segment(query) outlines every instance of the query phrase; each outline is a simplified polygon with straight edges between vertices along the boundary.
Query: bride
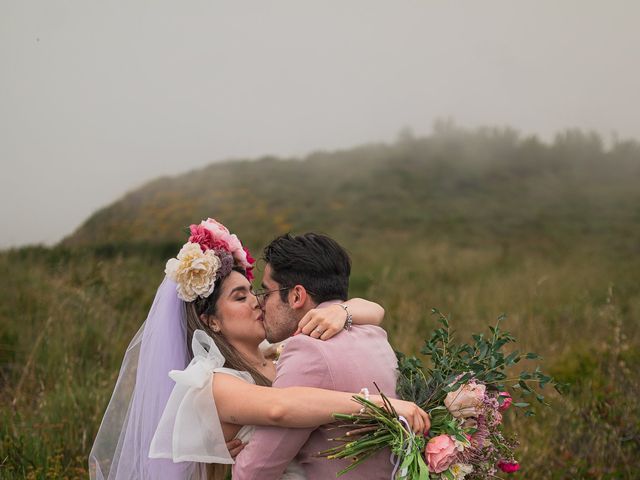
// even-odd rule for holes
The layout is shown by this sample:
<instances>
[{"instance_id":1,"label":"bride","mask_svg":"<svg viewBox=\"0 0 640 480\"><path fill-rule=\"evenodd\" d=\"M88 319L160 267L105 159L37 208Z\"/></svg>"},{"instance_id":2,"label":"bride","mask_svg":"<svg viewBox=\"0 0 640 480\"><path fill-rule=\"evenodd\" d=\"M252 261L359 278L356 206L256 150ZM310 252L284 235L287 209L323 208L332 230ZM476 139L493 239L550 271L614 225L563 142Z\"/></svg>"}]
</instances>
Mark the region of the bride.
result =
<instances>
[{"instance_id":1,"label":"bride","mask_svg":"<svg viewBox=\"0 0 640 480\"><path fill-rule=\"evenodd\" d=\"M352 399L354 392L340 392L307 387L269 388L276 372L274 362L268 360L260 347L265 338L262 310L250 283L254 261L235 235L215 220L209 219L191 227L191 236L176 258L167 261L166 276L158 290L147 319L127 348L118 379L89 457L90 477L97 480L146 479L188 480L195 479L224 479L233 460L228 449L249 440L255 425L305 428L333 422L333 413L355 413L360 408ZM300 322L299 330L325 340L342 330L346 319L344 307L337 306L311 310ZM382 320L383 311L377 304L360 299L352 299L345 303L355 324ZM413 403L391 399L395 409L408 420L414 432L423 432L429 425L428 415ZM283 479L304 479L303 471L293 463L284 474ZM370 400L382 405L381 397L372 395Z\"/></svg>"}]
</instances>

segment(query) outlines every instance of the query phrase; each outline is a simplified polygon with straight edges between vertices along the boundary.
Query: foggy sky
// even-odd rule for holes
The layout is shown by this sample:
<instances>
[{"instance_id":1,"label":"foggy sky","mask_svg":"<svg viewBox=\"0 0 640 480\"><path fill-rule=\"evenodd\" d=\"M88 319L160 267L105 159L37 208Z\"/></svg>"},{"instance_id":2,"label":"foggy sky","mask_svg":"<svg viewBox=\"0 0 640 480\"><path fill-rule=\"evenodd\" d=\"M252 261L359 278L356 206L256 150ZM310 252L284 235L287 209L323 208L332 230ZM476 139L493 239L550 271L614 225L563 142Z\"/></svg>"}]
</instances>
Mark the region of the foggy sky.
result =
<instances>
[{"instance_id":1,"label":"foggy sky","mask_svg":"<svg viewBox=\"0 0 640 480\"><path fill-rule=\"evenodd\" d=\"M373 141L393 140L402 127L411 127L416 134L428 134L435 118L452 117L460 126L506 125L547 138L568 126L596 130L605 135L640 138L640 111L637 98L640 81L639 3L634 1L396 1L196 1L122 0L116 1L0 0L0 223L0 247L61 240L94 211L158 175L176 174L223 159L266 155L301 155L319 149L336 149Z\"/></svg>"}]
</instances>

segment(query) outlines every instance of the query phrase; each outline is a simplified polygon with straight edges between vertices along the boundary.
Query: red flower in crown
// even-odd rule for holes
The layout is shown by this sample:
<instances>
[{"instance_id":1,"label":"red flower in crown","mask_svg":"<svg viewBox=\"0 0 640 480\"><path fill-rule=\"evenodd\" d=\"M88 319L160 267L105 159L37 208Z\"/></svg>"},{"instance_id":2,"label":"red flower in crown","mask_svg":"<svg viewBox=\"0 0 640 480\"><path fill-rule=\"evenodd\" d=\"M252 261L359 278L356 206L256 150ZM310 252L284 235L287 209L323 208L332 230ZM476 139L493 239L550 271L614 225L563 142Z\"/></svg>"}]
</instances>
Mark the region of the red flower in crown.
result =
<instances>
[{"instance_id":1,"label":"red flower in crown","mask_svg":"<svg viewBox=\"0 0 640 480\"><path fill-rule=\"evenodd\" d=\"M250 265L251 266L246 267L246 275L248 280L251 281L254 279L253 270L255 262L255 260L251 255L249 251L246 247L242 247L246 255L246 263Z\"/></svg>"}]
</instances>

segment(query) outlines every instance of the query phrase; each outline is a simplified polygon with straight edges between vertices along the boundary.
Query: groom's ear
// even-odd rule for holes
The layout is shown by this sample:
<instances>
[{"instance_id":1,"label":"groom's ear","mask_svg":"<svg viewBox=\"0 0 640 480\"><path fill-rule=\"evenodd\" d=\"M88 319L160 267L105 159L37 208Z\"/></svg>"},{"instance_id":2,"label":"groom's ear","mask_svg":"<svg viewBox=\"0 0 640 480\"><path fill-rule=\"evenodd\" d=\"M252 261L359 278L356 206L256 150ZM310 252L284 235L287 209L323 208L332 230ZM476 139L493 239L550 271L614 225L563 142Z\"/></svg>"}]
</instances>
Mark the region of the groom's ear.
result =
<instances>
[{"instance_id":1,"label":"groom's ear","mask_svg":"<svg viewBox=\"0 0 640 480\"><path fill-rule=\"evenodd\" d=\"M308 298L308 294L305 288L301 285L295 285L290 291L289 298L289 302L292 309L300 309L305 307Z\"/></svg>"}]
</instances>

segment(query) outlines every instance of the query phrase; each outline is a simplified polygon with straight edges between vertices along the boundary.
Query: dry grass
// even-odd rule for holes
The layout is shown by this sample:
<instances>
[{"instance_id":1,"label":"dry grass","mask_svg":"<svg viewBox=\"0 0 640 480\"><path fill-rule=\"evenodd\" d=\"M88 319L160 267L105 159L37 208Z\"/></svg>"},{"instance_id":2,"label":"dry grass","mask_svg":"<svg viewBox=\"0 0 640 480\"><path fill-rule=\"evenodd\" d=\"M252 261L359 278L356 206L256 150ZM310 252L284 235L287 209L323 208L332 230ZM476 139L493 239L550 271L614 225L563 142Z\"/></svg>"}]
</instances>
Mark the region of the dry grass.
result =
<instances>
[{"instance_id":1,"label":"dry grass","mask_svg":"<svg viewBox=\"0 0 640 480\"><path fill-rule=\"evenodd\" d=\"M520 436L524 478L633 478L640 465L640 381L635 373L640 365L638 322L640 307L639 259L621 257L605 248L585 244L560 250L524 243L505 249L503 245L409 238L398 239L345 241L354 256L353 294L380 300L387 310L386 326L393 346L408 353L415 353L436 323L429 313L432 306L452 314L453 324L463 338L486 327L502 312L509 314L505 327L519 338L521 348L542 353L545 369L574 386L567 396L550 395L554 408L538 410L536 420L509 417L509 424ZM109 258L88 251L25 249L0 255L0 297L1 423L0 478L85 478L88 452L115 380L123 352L129 340L144 319L163 268L164 256L119 255Z\"/></svg>"}]
</instances>

